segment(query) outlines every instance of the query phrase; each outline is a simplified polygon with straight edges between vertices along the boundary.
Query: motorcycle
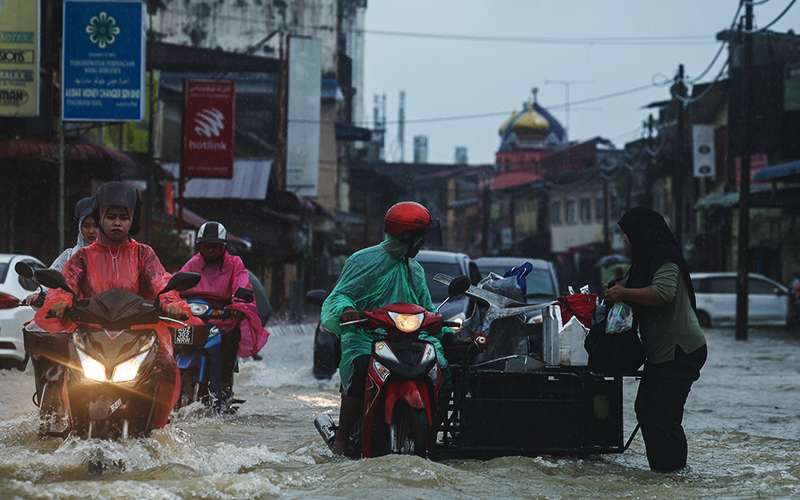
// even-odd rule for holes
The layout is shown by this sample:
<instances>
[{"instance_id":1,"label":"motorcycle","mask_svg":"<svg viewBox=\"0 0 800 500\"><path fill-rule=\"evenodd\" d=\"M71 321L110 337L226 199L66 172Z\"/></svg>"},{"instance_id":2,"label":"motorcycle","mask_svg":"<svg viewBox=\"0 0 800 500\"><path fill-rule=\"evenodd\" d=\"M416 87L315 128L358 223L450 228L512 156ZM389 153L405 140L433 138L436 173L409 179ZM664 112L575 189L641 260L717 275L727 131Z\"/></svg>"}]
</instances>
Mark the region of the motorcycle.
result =
<instances>
[{"instance_id":1,"label":"motorcycle","mask_svg":"<svg viewBox=\"0 0 800 500\"><path fill-rule=\"evenodd\" d=\"M244 403L244 400L234 399L226 400L223 393L221 363L221 347L222 335L218 327L212 324L211 320L224 320L232 316L228 306L235 302L248 303L254 301L254 294L252 290L240 286L232 297L209 292L194 292L182 293L181 297L189 304L192 314L203 322L203 326L192 326L175 330L173 334L173 343L176 361L180 370L181 390L175 409L179 409L201 400L206 407L219 411L231 412L239 409L235 405ZM238 363L234 371L238 372Z\"/></svg>"},{"instance_id":2,"label":"motorcycle","mask_svg":"<svg viewBox=\"0 0 800 500\"><path fill-rule=\"evenodd\" d=\"M159 299L161 295L173 290L180 291L189 289L199 283L200 277L197 273L176 273L153 302L133 293L119 289L112 289L89 298L76 300L63 314L77 326L74 333L48 334L31 323L26 326L26 347L51 360L50 368L43 377L40 411L43 417L51 418L61 404L65 412L65 428L56 433L63 436L72 433L82 438L112 439L145 436L151 432L161 374L155 363L162 346L156 333L161 328L188 327L187 323L164 316ZM58 270L36 270L35 276L40 283L50 288L60 288L76 296ZM53 339L53 345L66 346L66 352L44 346L41 339Z\"/></svg>"},{"instance_id":3,"label":"motorcycle","mask_svg":"<svg viewBox=\"0 0 800 500\"><path fill-rule=\"evenodd\" d=\"M432 313L417 305L402 303L393 303L371 311L362 311L362 319L340 324L360 326L368 331L383 330L387 336L373 341L367 376L363 414L351 433L348 454L351 458L364 458L390 454L408 454L426 457L431 449L432 439L430 430L435 424L442 381L441 370L437 359L434 345L418 338L422 332L438 332L444 327L458 327L461 323L444 321L441 315ZM338 429L329 414L321 414L315 420L315 426L328 446L332 447ZM468 277L455 278L448 290L450 298L461 294L471 285Z\"/></svg>"}]
</instances>

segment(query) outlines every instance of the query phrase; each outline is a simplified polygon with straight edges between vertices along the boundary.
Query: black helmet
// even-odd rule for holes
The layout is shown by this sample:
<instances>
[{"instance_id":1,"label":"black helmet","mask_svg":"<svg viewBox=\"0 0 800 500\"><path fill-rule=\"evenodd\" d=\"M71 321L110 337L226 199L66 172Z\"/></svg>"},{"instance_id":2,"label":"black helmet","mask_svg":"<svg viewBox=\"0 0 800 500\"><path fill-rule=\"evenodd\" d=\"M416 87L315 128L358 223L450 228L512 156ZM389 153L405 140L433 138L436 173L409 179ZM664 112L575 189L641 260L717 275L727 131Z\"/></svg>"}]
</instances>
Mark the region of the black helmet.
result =
<instances>
[{"instance_id":1,"label":"black helmet","mask_svg":"<svg viewBox=\"0 0 800 500\"><path fill-rule=\"evenodd\" d=\"M210 221L203 224L199 229L197 235L197 243L212 243L227 245L227 232L225 227L219 222Z\"/></svg>"},{"instance_id":2,"label":"black helmet","mask_svg":"<svg viewBox=\"0 0 800 500\"><path fill-rule=\"evenodd\" d=\"M137 235L140 230L140 220L142 200L137 189L129 184L114 181L102 184L97 190L92 200L92 215L100 226L101 223L98 209L102 206L121 206L133 210L133 218L129 235Z\"/></svg>"},{"instance_id":3,"label":"black helmet","mask_svg":"<svg viewBox=\"0 0 800 500\"><path fill-rule=\"evenodd\" d=\"M92 197L85 197L79 201L76 205L75 210L75 221L80 224L81 219L92 214Z\"/></svg>"}]
</instances>

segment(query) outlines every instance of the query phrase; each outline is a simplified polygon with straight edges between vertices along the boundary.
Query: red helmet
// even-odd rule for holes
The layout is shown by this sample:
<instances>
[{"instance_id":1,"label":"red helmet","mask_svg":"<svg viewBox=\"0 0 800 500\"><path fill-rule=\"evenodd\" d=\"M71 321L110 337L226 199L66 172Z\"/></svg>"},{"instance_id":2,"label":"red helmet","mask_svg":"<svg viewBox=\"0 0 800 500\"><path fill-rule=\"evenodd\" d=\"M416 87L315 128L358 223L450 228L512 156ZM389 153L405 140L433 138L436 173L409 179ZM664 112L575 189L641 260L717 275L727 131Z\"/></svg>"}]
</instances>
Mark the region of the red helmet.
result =
<instances>
[{"instance_id":1,"label":"red helmet","mask_svg":"<svg viewBox=\"0 0 800 500\"><path fill-rule=\"evenodd\" d=\"M405 231L410 230L415 232L419 230L428 231L432 229L433 221L429 211L421 204L414 202L401 202L392 206L386 213L384 230L387 234L398 236Z\"/></svg>"}]
</instances>

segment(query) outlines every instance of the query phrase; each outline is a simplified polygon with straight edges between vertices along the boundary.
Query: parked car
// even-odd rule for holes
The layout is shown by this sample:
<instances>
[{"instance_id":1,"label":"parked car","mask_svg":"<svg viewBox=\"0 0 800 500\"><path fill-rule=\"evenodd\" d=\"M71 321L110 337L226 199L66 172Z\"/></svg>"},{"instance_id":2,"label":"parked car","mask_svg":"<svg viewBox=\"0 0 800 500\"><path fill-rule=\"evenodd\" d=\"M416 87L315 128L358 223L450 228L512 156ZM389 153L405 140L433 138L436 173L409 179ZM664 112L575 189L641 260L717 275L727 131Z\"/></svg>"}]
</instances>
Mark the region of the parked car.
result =
<instances>
[{"instance_id":1,"label":"parked car","mask_svg":"<svg viewBox=\"0 0 800 500\"><path fill-rule=\"evenodd\" d=\"M533 304L552 301L557 299L560 294L560 287L557 272L554 264L546 260L521 257L497 256L475 258L475 262L485 278L491 271L502 277L505 272L526 262L530 262L533 268L526 278L526 303Z\"/></svg>"},{"instance_id":2,"label":"parked car","mask_svg":"<svg viewBox=\"0 0 800 500\"><path fill-rule=\"evenodd\" d=\"M424 267L426 280L434 305L439 306L447 297L447 287L433 281L433 277L440 272L454 277L463 275L469 277L473 284L477 284L481 278L481 274L477 265L466 254L453 252L421 250L415 258ZM313 362L312 373L316 379L329 379L337 371L341 356L340 339L325 328L322 324L318 323L315 333ZM474 307L473 301L465 296L449 300L438 312L448 321L464 320L471 314ZM311 290L306 295L306 300L313 304L321 306L328 293L323 290Z\"/></svg>"},{"instance_id":3,"label":"parked car","mask_svg":"<svg viewBox=\"0 0 800 500\"><path fill-rule=\"evenodd\" d=\"M734 326L736 319L736 273L691 273L691 277L696 296L698 321L702 327ZM750 273L748 284L748 324L752 326L773 325L786 325L789 314L789 298L788 289L781 284L762 275Z\"/></svg>"},{"instance_id":4,"label":"parked car","mask_svg":"<svg viewBox=\"0 0 800 500\"><path fill-rule=\"evenodd\" d=\"M22 330L24 323L34 318L35 311L31 307L19 306L20 301L39 288L32 280L20 276L15 269L15 265L19 262L23 262L35 269L43 269L47 267L40 261L34 257L28 255L10 254L0 254L0 368L16 368L24 372L28 360L28 356L24 348L24 340Z\"/></svg>"}]
</instances>

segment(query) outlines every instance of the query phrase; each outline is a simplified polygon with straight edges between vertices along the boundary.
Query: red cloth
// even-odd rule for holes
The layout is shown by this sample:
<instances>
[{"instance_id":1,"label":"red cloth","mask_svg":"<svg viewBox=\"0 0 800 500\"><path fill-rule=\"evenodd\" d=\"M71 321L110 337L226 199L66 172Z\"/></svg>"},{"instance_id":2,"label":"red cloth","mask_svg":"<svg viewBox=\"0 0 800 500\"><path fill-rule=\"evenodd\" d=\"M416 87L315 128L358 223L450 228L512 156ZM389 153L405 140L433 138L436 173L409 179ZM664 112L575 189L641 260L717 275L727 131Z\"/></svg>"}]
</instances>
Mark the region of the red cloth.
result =
<instances>
[{"instance_id":1,"label":"red cloth","mask_svg":"<svg viewBox=\"0 0 800 500\"><path fill-rule=\"evenodd\" d=\"M566 295L559 297L558 302L561 311L562 323L565 325L574 315L587 329L591 328L593 315L597 302L597 293L581 294Z\"/></svg>"},{"instance_id":2,"label":"red cloth","mask_svg":"<svg viewBox=\"0 0 800 500\"><path fill-rule=\"evenodd\" d=\"M157 293L165 287L171 276L163 267L151 247L130 240L113 248L96 241L91 245L80 249L70 259L61 271L71 289L76 292L78 299L87 298L115 288L127 290L149 300L155 300ZM166 417L175 405L180 391L179 371L174 360L171 334L164 324L154 327L161 345L162 367L161 385L158 390L158 402L154 419L154 429L166 425ZM72 297L68 292L58 289L51 289L48 293L44 306L37 311L35 318L37 325L51 333L75 331L76 325L68 319L45 318L48 310L57 302L72 304ZM187 316L192 316L188 304L180 299L176 291L171 291L161 296L161 304L179 306Z\"/></svg>"},{"instance_id":3,"label":"red cloth","mask_svg":"<svg viewBox=\"0 0 800 500\"><path fill-rule=\"evenodd\" d=\"M192 293L201 292L209 292L229 297L233 295L238 288L242 287L252 290L249 274L240 257L230 255L226 251L219 262L207 263L200 253L196 254L181 268L181 272L193 272L201 274L201 281L189 291ZM263 327L258 316L258 311L255 301L249 303L235 302L228 306L231 310L241 311L246 315L246 319L239 324L242 336L239 344L238 355L243 358L249 357L259 352L268 340L269 334ZM237 322L233 317L225 320L211 320L223 334L229 332L235 328Z\"/></svg>"}]
</instances>

